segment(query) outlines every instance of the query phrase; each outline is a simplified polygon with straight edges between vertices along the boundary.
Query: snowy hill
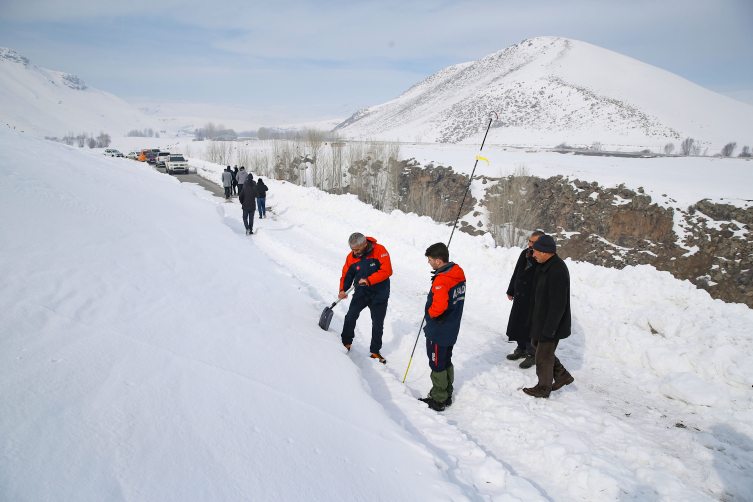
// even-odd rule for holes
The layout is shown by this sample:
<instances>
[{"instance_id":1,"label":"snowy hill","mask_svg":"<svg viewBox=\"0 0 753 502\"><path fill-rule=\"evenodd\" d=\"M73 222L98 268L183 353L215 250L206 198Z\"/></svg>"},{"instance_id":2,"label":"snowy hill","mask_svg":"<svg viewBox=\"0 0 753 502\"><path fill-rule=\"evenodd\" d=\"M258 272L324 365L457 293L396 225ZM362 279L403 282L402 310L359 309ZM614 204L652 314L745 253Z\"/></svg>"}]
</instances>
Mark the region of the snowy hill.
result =
<instances>
[{"instance_id":1,"label":"snowy hill","mask_svg":"<svg viewBox=\"0 0 753 502\"><path fill-rule=\"evenodd\" d=\"M134 129L150 128L160 130L159 123L124 101L111 94L92 88L76 75L40 68L28 59L7 48L0 48L0 122L36 135L61 137L70 132L78 133L85 132L97 135L101 130L113 136L121 136Z\"/></svg>"},{"instance_id":2,"label":"snowy hill","mask_svg":"<svg viewBox=\"0 0 753 502\"><path fill-rule=\"evenodd\" d=\"M669 72L625 56L584 42L554 37L540 37L524 41L476 61L451 66L418 83L393 101L361 110L338 126L342 133L353 138L369 137L436 142L480 142L492 109L500 115L487 139L490 143L552 146L564 142L589 145L596 141L615 146L655 146L691 136L714 150L731 141L750 142L753 137L753 107L703 88Z\"/></svg>"}]
</instances>

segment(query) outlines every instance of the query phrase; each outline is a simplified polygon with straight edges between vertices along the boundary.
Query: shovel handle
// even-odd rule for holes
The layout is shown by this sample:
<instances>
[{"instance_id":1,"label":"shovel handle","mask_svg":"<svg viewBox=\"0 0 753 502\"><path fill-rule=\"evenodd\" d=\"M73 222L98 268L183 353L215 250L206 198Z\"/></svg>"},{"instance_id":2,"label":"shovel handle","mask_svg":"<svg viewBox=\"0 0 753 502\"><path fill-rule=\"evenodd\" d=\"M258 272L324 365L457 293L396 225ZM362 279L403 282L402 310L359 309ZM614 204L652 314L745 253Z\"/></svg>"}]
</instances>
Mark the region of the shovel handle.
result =
<instances>
[{"instance_id":1,"label":"shovel handle","mask_svg":"<svg viewBox=\"0 0 753 502\"><path fill-rule=\"evenodd\" d=\"M330 308L334 308L341 300L339 297L331 306ZM355 287L355 284L354 284L346 291L346 295L350 293Z\"/></svg>"}]
</instances>

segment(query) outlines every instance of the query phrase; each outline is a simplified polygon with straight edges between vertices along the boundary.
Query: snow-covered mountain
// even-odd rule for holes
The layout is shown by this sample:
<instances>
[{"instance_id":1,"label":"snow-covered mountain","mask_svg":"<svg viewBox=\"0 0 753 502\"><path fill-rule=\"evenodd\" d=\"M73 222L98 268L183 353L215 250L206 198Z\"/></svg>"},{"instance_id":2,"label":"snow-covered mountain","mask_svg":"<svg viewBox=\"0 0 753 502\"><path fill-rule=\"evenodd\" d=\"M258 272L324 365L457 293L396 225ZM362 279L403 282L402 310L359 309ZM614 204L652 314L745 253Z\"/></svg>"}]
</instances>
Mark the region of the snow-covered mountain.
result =
<instances>
[{"instance_id":1,"label":"snow-covered mountain","mask_svg":"<svg viewBox=\"0 0 753 502\"><path fill-rule=\"evenodd\" d=\"M671 73L620 54L583 42L558 37L539 37L519 43L478 60L448 67L420 82L392 101L360 110L337 127L346 136L357 138L368 137L436 142L480 142L492 110L500 115L489 134L491 143L552 146L562 142L589 145L596 141L609 145L656 146L690 136L713 149L732 141L753 141L753 107L709 90Z\"/></svg>"},{"instance_id":2,"label":"snow-covered mountain","mask_svg":"<svg viewBox=\"0 0 753 502\"><path fill-rule=\"evenodd\" d=\"M149 128L159 130L159 123L131 105L111 94L92 88L76 75L41 68L16 52L7 48L0 48L0 119L3 123L37 135L62 136L70 132L79 133L84 132L97 134L102 131L114 136L125 135L129 130Z\"/></svg>"}]
</instances>

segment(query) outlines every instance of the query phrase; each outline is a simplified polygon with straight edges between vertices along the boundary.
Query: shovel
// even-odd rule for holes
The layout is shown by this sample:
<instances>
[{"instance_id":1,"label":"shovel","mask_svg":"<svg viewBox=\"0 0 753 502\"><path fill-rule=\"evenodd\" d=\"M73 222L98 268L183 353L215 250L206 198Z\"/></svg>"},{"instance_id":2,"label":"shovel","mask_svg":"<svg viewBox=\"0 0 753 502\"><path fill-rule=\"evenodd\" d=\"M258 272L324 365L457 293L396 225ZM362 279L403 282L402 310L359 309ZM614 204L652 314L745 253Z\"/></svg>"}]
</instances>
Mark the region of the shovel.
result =
<instances>
[{"instance_id":1,"label":"shovel","mask_svg":"<svg viewBox=\"0 0 753 502\"><path fill-rule=\"evenodd\" d=\"M327 331L330 325L333 315L333 309L341 300L339 297L330 307L326 307L323 311L320 317L319 322L319 327L324 330ZM348 294L355 288L355 284L345 293Z\"/></svg>"}]
</instances>

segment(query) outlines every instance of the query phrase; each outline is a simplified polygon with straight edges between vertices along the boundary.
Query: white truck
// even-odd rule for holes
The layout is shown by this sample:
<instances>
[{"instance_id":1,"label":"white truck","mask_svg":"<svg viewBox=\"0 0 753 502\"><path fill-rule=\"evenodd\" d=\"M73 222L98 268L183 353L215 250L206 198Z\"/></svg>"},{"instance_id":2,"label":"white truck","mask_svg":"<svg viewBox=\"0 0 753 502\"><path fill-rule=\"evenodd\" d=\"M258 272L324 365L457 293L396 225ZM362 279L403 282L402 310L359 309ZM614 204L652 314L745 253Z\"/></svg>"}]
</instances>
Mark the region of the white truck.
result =
<instances>
[{"instance_id":1,"label":"white truck","mask_svg":"<svg viewBox=\"0 0 753 502\"><path fill-rule=\"evenodd\" d=\"M167 173L172 174L178 172L189 173L189 167L187 162L183 156L179 154L173 154L165 158L165 168Z\"/></svg>"},{"instance_id":2,"label":"white truck","mask_svg":"<svg viewBox=\"0 0 753 502\"><path fill-rule=\"evenodd\" d=\"M167 159L171 154L168 152L161 151L156 154L155 161L155 165L156 167L165 166L166 168L166 161Z\"/></svg>"}]
</instances>

